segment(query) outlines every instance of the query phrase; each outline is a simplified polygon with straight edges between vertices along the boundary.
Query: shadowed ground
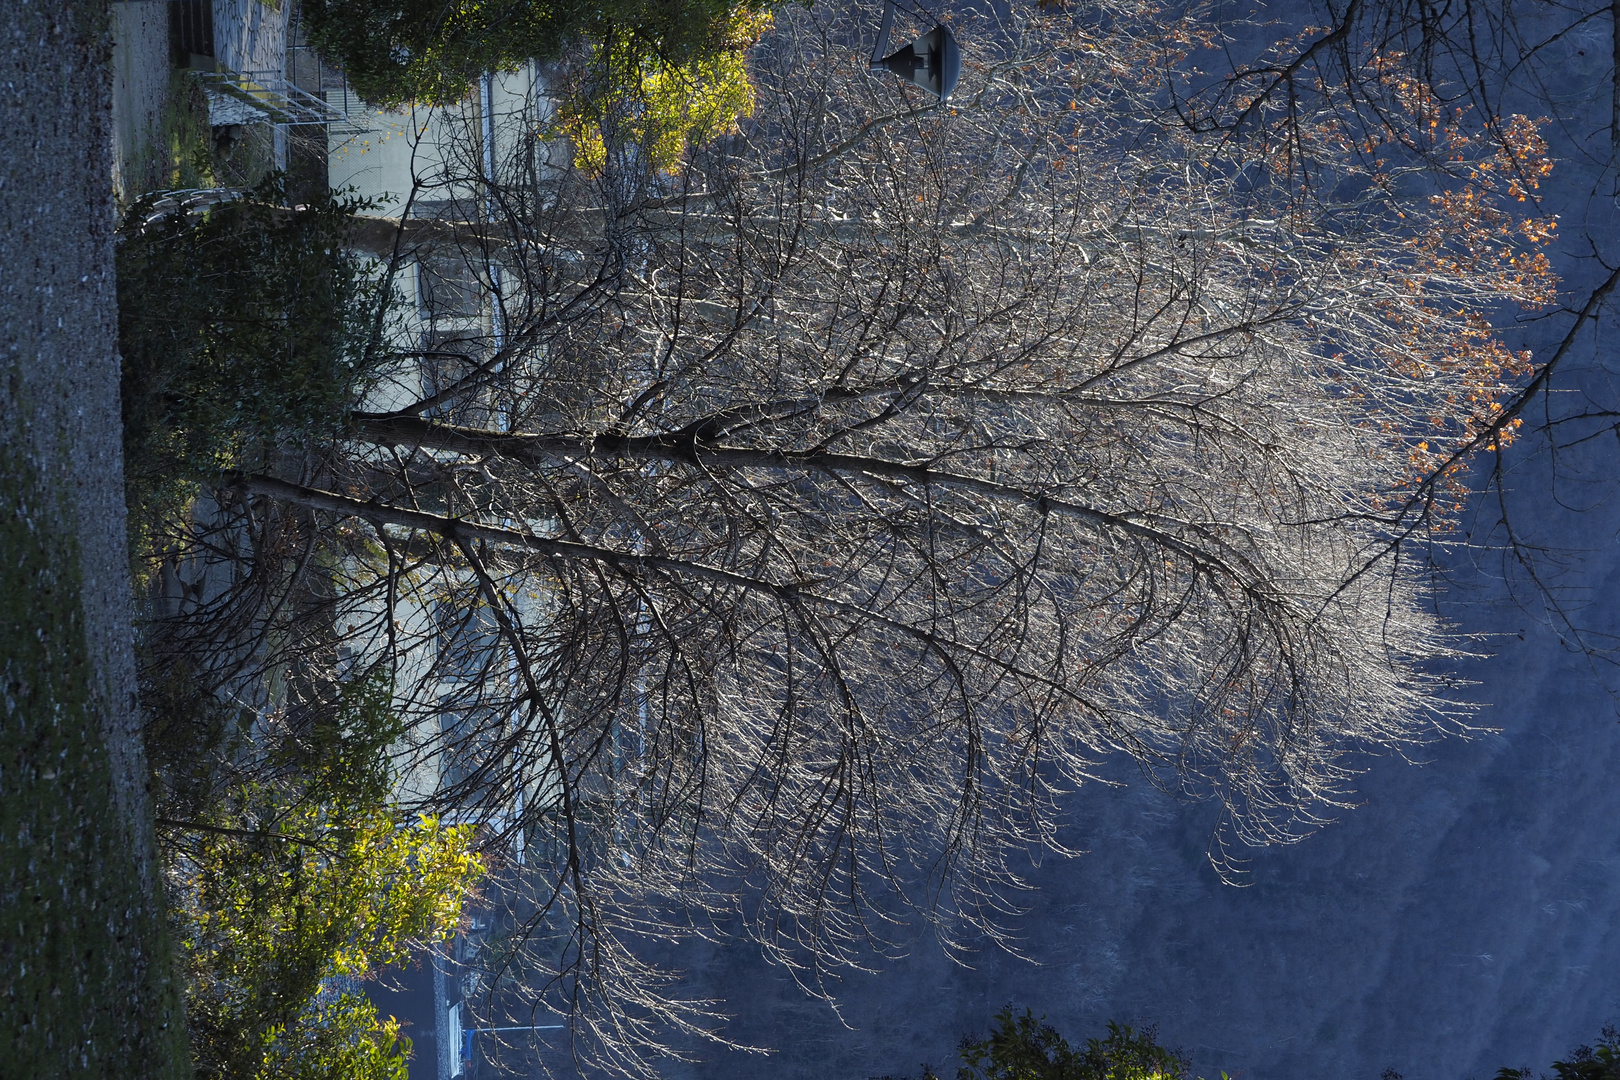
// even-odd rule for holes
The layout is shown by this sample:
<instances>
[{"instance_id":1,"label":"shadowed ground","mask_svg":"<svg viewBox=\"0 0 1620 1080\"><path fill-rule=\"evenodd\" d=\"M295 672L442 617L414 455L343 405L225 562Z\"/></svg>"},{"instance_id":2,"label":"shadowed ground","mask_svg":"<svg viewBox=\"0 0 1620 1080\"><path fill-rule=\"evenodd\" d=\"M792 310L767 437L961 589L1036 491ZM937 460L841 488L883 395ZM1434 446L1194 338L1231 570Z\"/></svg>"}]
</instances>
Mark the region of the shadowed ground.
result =
<instances>
[{"instance_id":1,"label":"shadowed ground","mask_svg":"<svg viewBox=\"0 0 1620 1080\"><path fill-rule=\"evenodd\" d=\"M130 598L122 492L114 278L108 9L102 4L17 0L0 27L0 139L8 150L0 159L0 482L0 974L0 1073L21 1076L181 1077L189 1070L145 802L130 647Z\"/></svg>"}]
</instances>

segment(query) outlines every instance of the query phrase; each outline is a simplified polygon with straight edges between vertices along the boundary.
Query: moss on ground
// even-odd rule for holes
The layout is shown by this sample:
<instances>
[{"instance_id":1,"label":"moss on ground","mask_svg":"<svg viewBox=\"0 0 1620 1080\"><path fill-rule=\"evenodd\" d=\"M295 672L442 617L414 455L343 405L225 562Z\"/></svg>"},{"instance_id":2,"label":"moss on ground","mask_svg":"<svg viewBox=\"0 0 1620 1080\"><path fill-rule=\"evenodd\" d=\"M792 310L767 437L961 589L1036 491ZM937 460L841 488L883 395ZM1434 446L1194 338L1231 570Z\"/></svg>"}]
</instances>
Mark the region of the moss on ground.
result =
<instances>
[{"instance_id":1,"label":"moss on ground","mask_svg":"<svg viewBox=\"0 0 1620 1080\"><path fill-rule=\"evenodd\" d=\"M175 70L170 73L168 94L160 117L158 138L161 160L150 167L151 176L147 188L203 188L215 186L213 153L206 98L199 83L189 71Z\"/></svg>"},{"instance_id":2,"label":"moss on ground","mask_svg":"<svg viewBox=\"0 0 1620 1080\"><path fill-rule=\"evenodd\" d=\"M239 130L237 140L228 148L216 144L210 127L207 97L194 72L182 68L171 71L169 85L153 143L142 151L134 171L140 179L138 194L149 190L224 187L254 187L274 169L274 132L269 124L246 125Z\"/></svg>"},{"instance_id":3,"label":"moss on ground","mask_svg":"<svg viewBox=\"0 0 1620 1080\"><path fill-rule=\"evenodd\" d=\"M163 912L142 895L136 857L114 795L82 623L76 538L68 515L16 446L0 441L0 1048L0 1074L22 1077L182 1077L189 1073L184 1026Z\"/></svg>"}]
</instances>

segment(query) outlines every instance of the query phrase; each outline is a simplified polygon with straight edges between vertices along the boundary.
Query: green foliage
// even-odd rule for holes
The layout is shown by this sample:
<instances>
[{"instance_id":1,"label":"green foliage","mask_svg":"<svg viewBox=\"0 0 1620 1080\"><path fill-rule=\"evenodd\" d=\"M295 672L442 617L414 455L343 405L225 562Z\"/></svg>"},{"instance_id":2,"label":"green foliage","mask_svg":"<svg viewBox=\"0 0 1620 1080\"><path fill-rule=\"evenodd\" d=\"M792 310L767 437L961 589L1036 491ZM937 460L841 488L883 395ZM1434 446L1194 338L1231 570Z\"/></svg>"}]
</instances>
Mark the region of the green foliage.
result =
<instances>
[{"instance_id":1,"label":"green foliage","mask_svg":"<svg viewBox=\"0 0 1620 1080\"><path fill-rule=\"evenodd\" d=\"M381 1020L362 994L332 991L333 980L361 978L407 958L412 948L448 937L458 922L464 900L483 872L468 827L445 826L430 817L405 822L387 800L394 785L386 749L401 733L386 680L373 678L349 683L297 736L277 742L254 777L223 785L195 821L167 821L172 906L186 952L189 1024L199 1077L321 1077L330 1080L401 1080L409 1044L392 1020Z\"/></svg>"},{"instance_id":2,"label":"green foliage","mask_svg":"<svg viewBox=\"0 0 1620 1080\"><path fill-rule=\"evenodd\" d=\"M1187 1080L1187 1061L1156 1043L1152 1028L1139 1034L1130 1028L1111 1023L1106 1039L1089 1039L1083 1049L1075 1050L1053 1027L1035 1018L1027 1008L1022 1016L1015 1016L1009 1007L996 1015L995 1029L988 1038L976 1041L965 1039L959 1051L962 1062L956 1080Z\"/></svg>"},{"instance_id":3,"label":"green foliage","mask_svg":"<svg viewBox=\"0 0 1620 1080\"><path fill-rule=\"evenodd\" d=\"M289 780L284 783L302 785L300 803L363 808L383 805L394 788L394 774L386 753L403 733L403 720L393 711L390 682L381 672L340 685L330 709L319 711L297 736L279 741L270 756L273 763Z\"/></svg>"},{"instance_id":4,"label":"green foliage","mask_svg":"<svg viewBox=\"0 0 1620 1080\"><path fill-rule=\"evenodd\" d=\"M401 1036L397 1019L380 1020L372 1003L363 994L343 993L309 1010L292 1031L277 1027L260 1075L277 1080L407 1080L410 1040Z\"/></svg>"},{"instance_id":5,"label":"green foliage","mask_svg":"<svg viewBox=\"0 0 1620 1080\"><path fill-rule=\"evenodd\" d=\"M160 818L196 820L220 797L220 787L230 779L224 765L238 758L247 738L253 712L227 705L210 688L188 656L168 654L157 660L149 655L149 642L137 640L137 654L141 657L139 693L145 725L142 736L153 781L152 791L155 810Z\"/></svg>"},{"instance_id":6,"label":"green foliage","mask_svg":"<svg viewBox=\"0 0 1620 1080\"><path fill-rule=\"evenodd\" d=\"M483 71L514 69L527 60L556 61L572 49L602 46L614 55L633 58L636 71L644 63L675 67L737 49L735 34L738 16L765 12L776 5L772 0L449 0L306 0L304 11L312 43L341 66L354 89L367 101L387 107L405 103L446 104L461 100Z\"/></svg>"},{"instance_id":7,"label":"green foliage","mask_svg":"<svg viewBox=\"0 0 1620 1080\"><path fill-rule=\"evenodd\" d=\"M700 145L737 129L737 118L753 114L754 88L745 63L746 49L769 27L770 13L743 8L735 9L724 46L677 63L649 59L621 40L595 47L583 83L560 107L557 128L573 142L576 163L589 174L599 173L606 163L609 139L627 141L641 148L652 168L668 171L676 166L689 145Z\"/></svg>"},{"instance_id":8,"label":"green foliage","mask_svg":"<svg viewBox=\"0 0 1620 1080\"><path fill-rule=\"evenodd\" d=\"M156 214L163 192L144 196L126 213L116 251L126 480L135 544L155 521L178 512L194 484L271 452L289 440L316 438L336 432L381 358L375 344L376 314L389 295L342 246L350 216L364 204L335 198L313 206L285 207L284 181L278 174L242 197L201 212Z\"/></svg>"},{"instance_id":9,"label":"green foliage","mask_svg":"<svg viewBox=\"0 0 1620 1080\"><path fill-rule=\"evenodd\" d=\"M1580 1046L1572 1051L1568 1060L1553 1062L1555 1080L1620 1080L1620 1030L1610 1023L1603 1028L1597 1046ZM1496 1075L1496 1080L1532 1080L1533 1074L1529 1068L1516 1069L1503 1067Z\"/></svg>"}]
</instances>

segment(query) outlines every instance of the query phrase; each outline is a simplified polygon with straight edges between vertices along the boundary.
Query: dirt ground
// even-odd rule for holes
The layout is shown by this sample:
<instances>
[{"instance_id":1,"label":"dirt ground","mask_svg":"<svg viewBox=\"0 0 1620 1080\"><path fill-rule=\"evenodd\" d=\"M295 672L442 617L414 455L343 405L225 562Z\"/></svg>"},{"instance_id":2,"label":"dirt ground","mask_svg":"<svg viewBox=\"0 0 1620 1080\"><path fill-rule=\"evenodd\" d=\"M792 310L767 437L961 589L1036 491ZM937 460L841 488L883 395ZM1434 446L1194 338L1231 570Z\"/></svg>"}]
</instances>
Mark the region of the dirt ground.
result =
<instances>
[{"instance_id":1,"label":"dirt ground","mask_svg":"<svg viewBox=\"0 0 1620 1080\"><path fill-rule=\"evenodd\" d=\"M146 1076L171 1074L182 1026L174 1013L139 739L131 645L131 600L123 505L115 294L111 29L121 17L100 0L13 0L0 27L0 135L9 151L0 157L0 449L0 509L6 518L7 604L0 614L0 802L6 810L0 853L0 1026L9 1066L34 1061L40 1075Z\"/></svg>"}]
</instances>

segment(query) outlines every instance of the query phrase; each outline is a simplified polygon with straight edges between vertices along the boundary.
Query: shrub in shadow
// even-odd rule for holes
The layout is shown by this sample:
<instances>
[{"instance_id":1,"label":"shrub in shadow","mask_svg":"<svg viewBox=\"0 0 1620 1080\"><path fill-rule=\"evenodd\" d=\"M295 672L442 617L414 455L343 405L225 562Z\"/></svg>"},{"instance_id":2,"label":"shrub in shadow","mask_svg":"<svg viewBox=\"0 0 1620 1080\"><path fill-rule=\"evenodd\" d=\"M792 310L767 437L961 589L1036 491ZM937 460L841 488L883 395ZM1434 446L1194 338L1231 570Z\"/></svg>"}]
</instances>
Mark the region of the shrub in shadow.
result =
<instances>
[{"instance_id":1,"label":"shrub in shadow","mask_svg":"<svg viewBox=\"0 0 1620 1080\"><path fill-rule=\"evenodd\" d=\"M367 205L353 198L329 198L317 204L287 207L285 180L278 173L247 192L152 193L135 202L122 220L116 254L126 486L133 547L140 552L162 520L181 513L199 484L234 469L255 467L288 446L305 446L334 436L384 360L381 333L393 294L362 258L343 250L353 216Z\"/></svg>"}]
</instances>

